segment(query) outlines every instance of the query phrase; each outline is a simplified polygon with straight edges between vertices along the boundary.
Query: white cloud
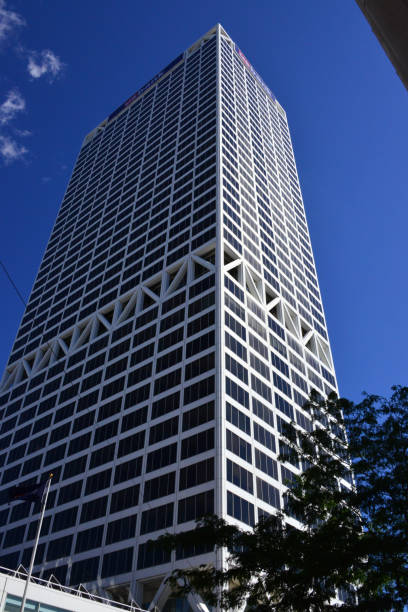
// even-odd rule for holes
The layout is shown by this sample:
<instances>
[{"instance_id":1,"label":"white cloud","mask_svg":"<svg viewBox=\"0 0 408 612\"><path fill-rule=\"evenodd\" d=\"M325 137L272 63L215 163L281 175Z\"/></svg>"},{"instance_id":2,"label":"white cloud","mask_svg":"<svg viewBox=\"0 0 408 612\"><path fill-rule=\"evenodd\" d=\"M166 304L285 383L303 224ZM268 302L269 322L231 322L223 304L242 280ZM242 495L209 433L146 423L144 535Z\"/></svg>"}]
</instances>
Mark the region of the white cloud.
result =
<instances>
[{"instance_id":1,"label":"white cloud","mask_svg":"<svg viewBox=\"0 0 408 612\"><path fill-rule=\"evenodd\" d=\"M15 129L14 131L17 136L24 138L31 136L32 136L32 132L29 130L25 130Z\"/></svg>"},{"instance_id":2,"label":"white cloud","mask_svg":"<svg viewBox=\"0 0 408 612\"><path fill-rule=\"evenodd\" d=\"M22 158L28 151L24 146L20 145L14 140L6 136L0 136L0 155L6 165L7 165Z\"/></svg>"},{"instance_id":3,"label":"white cloud","mask_svg":"<svg viewBox=\"0 0 408 612\"><path fill-rule=\"evenodd\" d=\"M60 73L64 65L58 57L50 50L44 50L40 52L31 51L29 54L27 70L32 78L37 79L47 74L53 79Z\"/></svg>"},{"instance_id":4,"label":"white cloud","mask_svg":"<svg viewBox=\"0 0 408 612\"><path fill-rule=\"evenodd\" d=\"M0 124L3 128L13 120L18 113L24 111L26 104L24 99L16 88L8 92L4 101L0 106ZM28 150L25 146L21 145L13 138L3 133L0 133L0 157L6 165L23 158L28 151ZM27 130L14 130L20 136L27 136L31 133Z\"/></svg>"},{"instance_id":5,"label":"white cloud","mask_svg":"<svg viewBox=\"0 0 408 612\"><path fill-rule=\"evenodd\" d=\"M14 28L20 26L25 25L23 18L17 13L13 11L6 9L6 5L5 0L0 0L0 41L4 41Z\"/></svg>"},{"instance_id":6,"label":"white cloud","mask_svg":"<svg viewBox=\"0 0 408 612\"><path fill-rule=\"evenodd\" d=\"M24 110L26 105L25 100L17 89L11 89L8 93L4 102L0 106L0 124L5 125L10 122L14 118L16 114Z\"/></svg>"}]
</instances>

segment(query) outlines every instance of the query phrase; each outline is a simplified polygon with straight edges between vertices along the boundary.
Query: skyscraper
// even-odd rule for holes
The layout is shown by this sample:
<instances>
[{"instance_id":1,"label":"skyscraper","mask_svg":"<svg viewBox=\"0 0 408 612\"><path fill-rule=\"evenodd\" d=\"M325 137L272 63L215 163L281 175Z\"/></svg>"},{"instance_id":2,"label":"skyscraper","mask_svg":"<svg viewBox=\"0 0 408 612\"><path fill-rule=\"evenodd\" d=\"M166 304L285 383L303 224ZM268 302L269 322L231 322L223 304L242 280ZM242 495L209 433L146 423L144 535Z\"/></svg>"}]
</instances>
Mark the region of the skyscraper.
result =
<instances>
[{"instance_id":1,"label":"skyscraper","mask_svg":"<svg viewBox=\"0 0 408 612\"><path fill-rule=\"evenodd\" d=\"M99 125L84 140L47 247L2 380L0 445L2 449L0 516L2 525L0 566L27 565L35 533L36 510L27 504L7 505L6 494L11 484L33 482L53 471L54 477L35 569L44 578L52 573L65 584L85 583L127 600L129 590L139 604L149 603L174 565L223 562L208 550L182 549L171 555L149 547L146 542L167 531L192 528L195 519L208 511L248 526L282 506L283 484L300 465L278 462L282 421L293 421L306 430L310 422L302 407L311 388L325 394L337 388L319 289L285 111L234 42L219 24L172 62Z\"/></svg>"}]
</instances>

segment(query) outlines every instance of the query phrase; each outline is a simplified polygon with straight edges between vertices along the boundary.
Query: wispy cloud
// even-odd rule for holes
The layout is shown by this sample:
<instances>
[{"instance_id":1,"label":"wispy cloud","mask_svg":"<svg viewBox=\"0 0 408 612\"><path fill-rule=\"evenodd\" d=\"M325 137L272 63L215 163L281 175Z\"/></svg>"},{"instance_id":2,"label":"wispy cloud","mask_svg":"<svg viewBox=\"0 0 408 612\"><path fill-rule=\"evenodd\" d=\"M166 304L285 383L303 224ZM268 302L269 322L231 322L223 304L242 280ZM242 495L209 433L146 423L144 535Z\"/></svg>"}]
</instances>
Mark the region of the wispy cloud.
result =
<instances>
[{"instance_id":1,"label":"wispy cloud","mask_svg":"<svg viewBox=\"0 0 408 612\"><path fill-rule=\"evenodd\" d=\"M17 13L13 11L6 8L5 0L0 0L0 41L6 40L7 38L16 27L25 25L24 19Z\"/></svg>"},{"instance_id":2,"label":"wispy cloud","mask_svg":"<svg viewBox=\"0 0 408 612\"><path fill-rule=\"evenodd\" d=\"M37 79L47 74L51 80L55 79L63 69L64 65L58 56L57 56L50 50L44 50L40 52L33 51L29 52L27 70L32 78Z\"/></svg>"},{"instance_id":3,"label":"wispy cloud","mask_svg":"<svg viewBox=\"0 0 408 612\"><path fill-rule=\"evenodd\" d=\"M19 113L25 110L26 104L24 99L17 89L11 89L6 95L5 99L0 105L0 126L1 130L0 137L0 159L7 165L24 157L28 150L26 147L20 144L11 136L4 132L4 129L8 130L11 126L8 125L15 117ZM28 130L19 130L11 128L12 132L19 136L27 136L31 134Z\"/></svg>"},{"instance_id":4,"label":"wispy cloud","mask_svg":"<svg viewBox=\"0 0 408 612\"><path fill-rule=\"evenodd\" d=\"M23 158L28 151L24 146L20 145L14 140L11 138L6 136L0 135L0 155L6 165Z\"/></svg>"},{"instance_id":5,"label":"wispy cloud","mask_svg":"<svg viewBox=\"0 0 408 612\"><path fill-rule=\"evenodd\" d=\"M4 126L10 122L14 118L16 114L24 110L26 105L25 100L17 89L12 89L7 93L5 101L0 105L0 124Z\"/></svg>"},{"instance_id":6,"label":"wispy cloud","mask_svg":"<svg viewBox=\"0 0 408 612\"><path fill-rule=\"evenodd\" d=\"M18 136L24 138L31 136L32 136L32 132L30 130L24 129L22 130L18 129L14 129L14 133Z\"/></svg>"}]
</instances>

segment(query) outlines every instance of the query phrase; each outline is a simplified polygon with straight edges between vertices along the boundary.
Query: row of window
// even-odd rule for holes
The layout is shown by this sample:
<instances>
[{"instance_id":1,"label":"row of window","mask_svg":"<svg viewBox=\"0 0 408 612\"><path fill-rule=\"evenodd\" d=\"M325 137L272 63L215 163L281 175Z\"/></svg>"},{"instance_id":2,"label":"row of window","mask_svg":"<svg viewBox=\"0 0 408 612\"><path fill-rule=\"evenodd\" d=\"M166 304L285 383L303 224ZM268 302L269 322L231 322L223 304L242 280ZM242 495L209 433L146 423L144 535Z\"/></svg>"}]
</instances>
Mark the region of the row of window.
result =
<instances>
[{"instance_id":1,"label":"row of window","mask_svg":"<svg viewBox=\"0 0 408 612\"><path fill-rule=\"evenodd\" d=\"M148 411L147 406L138 408L123 416L122 421L118 418L98 427L95 426L97 422L120 412L122 405L121 398L100 406L96 422L96 411L89 409L74 421L70 442L64 441L69 437L70 422L53 429L48 444L52 444L64 439L60 444L29 458L27 456L47 447L48 432L32 439L30 442L16 445L10 449L7 463L5 464L5 452L2 456L4 468L2 478L3 485L13 481L22 476L38 471L41 467L50 466L74 455L86 449L91 449L102 442L114 439L120 434L121 438L118 445L117 456L122 457L143 447L145 443L145 429L126 437L122 437L125 432L146 422ZM178 409L181 399L186 405L213 392L214 388L213 375L191 384L185 383L182 399L178 390L153 402L151 412L152 419L162 416L168 410ZM96 449L90 452L90 469L113 460L115 452L115 442ZM186 373L194 376L197 371L199 376L214 368L214 353L210 353L186 366ZM180 384L180 369L154 381L157 392L166 392ZM150 383L125 396L124 408L140 405L148 399ZM165 434L159 432L160 424L150 429L149 445ZM52 413L46 423L48 429L51 425ZM72 435L84 430L89 430L76 436ZM11 467L6 464L19 462ZM175 399L169 406L169 398ZM195 392L201 394L194 397ZM39 421L34 424L35 428Z\"/></svg>"},{"instance_id":2,"label":"row of window","mask_svg":"<svg viewBox=\"0 0 408 612\"><path fill-rule=\"evenodd\" d=\"M53 378L68 368L66 384L70 382L69 378L75 377L77 373L75 369L71 371L77 363L87 362L83 374L93 371L104 364L106 357L106 350L110 341L115 344L110 348L108 355L109 362L129 350L129 340L122 340L136 329L145 327L148 323L153 321L160 315L156 306L150 307L154 302L150 297L146 301L146 311L135 317L134 309L128 311L127 322L114 329L111 335L103 334L92 340L88 339L81 349L64 361L60 355L54 353L54 357L59 357L57 363L32 378L29 382L25 382L15 387L13 391L2 396L0 400L1 406L10 401L9 408L1 415L6 418L18 411L22 406L26 406L39 400L38 391L31 391L45 381ZM214 303L214 293L195 300L197 296L211 287L214 282L214 275L207 275L187 289L180 290L162 303L161 312L162 316L184 303L189 297L188 316L192 317ZM152 338L156 334L154 326L143 330L134 335L133 345L141 344ZM49 382L42 395L47 395L59 387L64 382L60 379L56 382ZM131 356L131 367L142 360L137 351ZM164 349L168 343L162 338L160 342L160 351ZM40 404L38 415L47 410L47 406ZM113 311L109 313L104 313L104 317L109 320L113 315ZM26 394L24 404L18 398L22 396ZM190 327L189 333L194 333L194 327ZM105 351L101 356L96 354L103 350ZM146 348L146 359L150 356ZM28 389L32 392L27 394ZM192 322L192 326L197 324Z\"/></svg>"},{"instance_id":3,"label":"row of window","mask_svg":"<svg viewBox=\"0 0 408 612\"><path fill-rule=\"evenodd\" d=\"M73 527L78 523L78 535L75 553L83 552L89 549L97 547L101 544L86 536L95 529L90 528L80 532L81 525L99 518L107 514L111 515L124 510L129 510L141 504L148 504L148 509L143 510L140 531L141 535L170 525L160 526L152 521L157 512L159 521L161 505L151 508L151 502L175 493L175 474L174 470L162 476L146 480L144 486L144 495L140 496L140 485L136 484L113 492L111 496L106 495L83 503L81 507L75 506L54 513L53 521L51 515L46 517L42 535L46 536ZM179 475L180 491L214 480L214 459L210 458L180 469ZM12 547L33 539L35 528L35 520L26 528L26 523L7 529L1 539L1 545L3 549ZM60 489L57 504L58 508L64 503L82 499L82 481L65 486ZM123 518L117 519L108 524L106 539L106 545L131 537L120 537L112 530L120 527L120 521L125 521L129 515ZM185 509L186 501L180 500L178 516L179 523L191 520L191 513ZM103 472L88 478L84 491L87 492L90 478L101 480ZM110 477L102 483L105 489L109 487ZM27 512L27 508L22 507L22 512ZM195 496L190 496L187 500L192 500ZM173 514L169 523L173 524ZM136 528L136 521L133 530L133 536ZM6 516L6 511L1 513Z\"/></svg>"},{"instance_id":4,"label":"row of window","mask_svg":"<svg viewBox=\"0 0 408 612\"><path fill-rule=\"evenodd\" d=\"M98 572L100 555L80 561L73 561L70 577L68 583L75 585L96 580L98 576L102 578L131 572L133 563L133 546L103 554L100 572ZM103 540L103 526L98 526L77 533L75 545L73 534L57 538L49 542L45 553L45 542L38 546L36 559L38 565L45 561L49 562L82 552L101 547ZM181 524L198 518L214 511L214 491L211 489L201 493L181 499L178 501L177 523ZM173 502L143 512L141 519L141 533L148 533L168 527L173 524ZM137 515L128 515L119 521L111 521L106 527L106 545L134 538ZM150 564L160 564L169 561L169 555L159 554L161 549L154 549L148 543L139 545L137 568L142 569ZM27 564L27 557L30 549L25 549L20 557L20 551L0 556L0 563L13 567L13 561ZM207 547L206 550L181 550L177 551L177 558L181 558L210 551ZM67 565L63 566L59 565L59 572L52 572L65 584Z\"/></svg>"}]
</instances>

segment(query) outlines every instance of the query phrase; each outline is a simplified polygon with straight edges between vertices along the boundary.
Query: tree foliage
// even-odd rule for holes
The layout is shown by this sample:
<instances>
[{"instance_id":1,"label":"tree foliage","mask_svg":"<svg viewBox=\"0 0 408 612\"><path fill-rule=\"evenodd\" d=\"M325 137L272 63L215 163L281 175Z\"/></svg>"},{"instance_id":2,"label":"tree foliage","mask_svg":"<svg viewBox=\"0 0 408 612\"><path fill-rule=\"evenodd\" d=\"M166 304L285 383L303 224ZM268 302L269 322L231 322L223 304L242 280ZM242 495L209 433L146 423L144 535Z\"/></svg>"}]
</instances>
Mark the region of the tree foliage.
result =
<instances>
[{"instance_id":1,"label":"tree foliage","mask_svg":"<svg viewBox=\"0 0 408 612\"><path fill-rule=\"evenodd\" d=\"M310 432L288 422L281 432L286 439L279 458L283 463L300 461L303 471L286 483L285 509L262 520L249 532L214 516L202 517L194 530L160 537L158 543L169 549L206 545L220 551L228 550L228 563L221 569L210 566L175 570L169 580L174 591L185 594L192 590L198 591L208 603L226 610L247 604L249 610L284 612L304 610L331 611L403 610L408 600L408 387L393 387L390 399L367 394L358 405L331 395L325 401L314 393L304 407L310 417Z\"/></svg>"}]
</instances>

